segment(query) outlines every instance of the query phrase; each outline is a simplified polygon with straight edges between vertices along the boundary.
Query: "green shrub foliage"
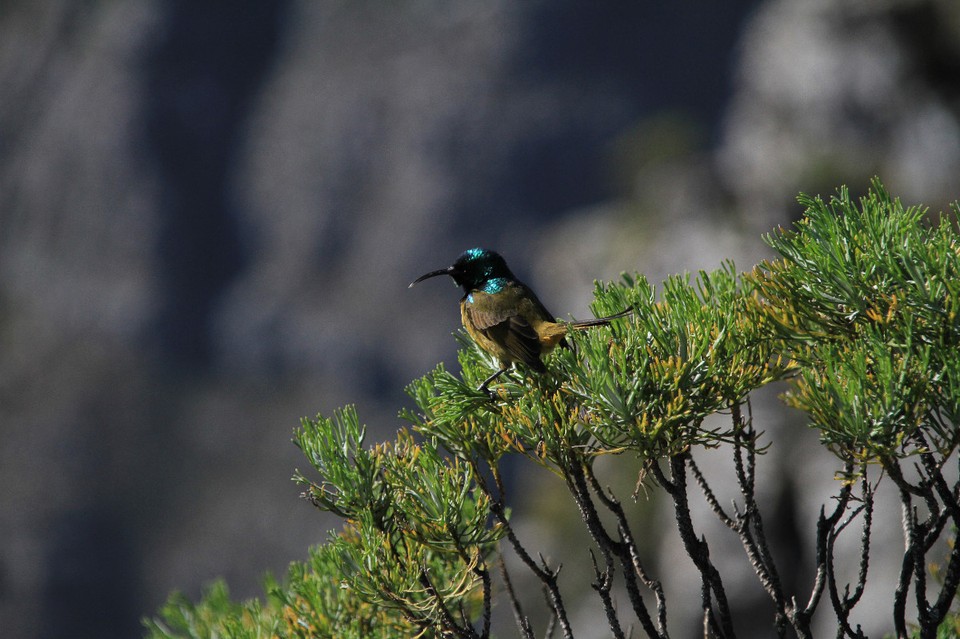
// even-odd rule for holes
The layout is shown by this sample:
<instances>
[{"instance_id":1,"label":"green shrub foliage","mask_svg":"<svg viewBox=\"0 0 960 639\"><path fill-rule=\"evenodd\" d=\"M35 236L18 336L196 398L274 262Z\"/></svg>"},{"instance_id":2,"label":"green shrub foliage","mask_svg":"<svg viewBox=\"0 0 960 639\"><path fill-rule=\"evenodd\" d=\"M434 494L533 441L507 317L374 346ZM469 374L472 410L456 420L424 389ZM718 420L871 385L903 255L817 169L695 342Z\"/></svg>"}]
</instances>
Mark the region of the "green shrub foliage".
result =
<instances>
[{"instance_id":1,"label":"green shrub foliage","mask_svg":"<svg viewBox=\"0 0 960 639\"><path fill-rule=\"evenodd\" d=\"M510 602L520 636L538 637L500 557L508 550L541 582L553 632L573 637L558 573L512 527L501 467L507 456L524 459L553 472L567 489L593 542L594 587L613 636L625 636L637 624L648 636L668 637L667 603L658 580L644 568L623 504L595 478L595 464L602 456L637 459L649 490L663 490L676 512L677 532L702 582L703 624L712 636L734 636L735 625L721 575L712 562L707 539L694 530L688 502L698 490L716 515L741 539L747 558L774 605L773 629L806 637L821 601L828 600L841 636L863 636L854 613L868 578L874 483L894 481L905 507L904 545L882 551L904 554L890 625L897 633L926 635L957 622L949 615L960 578L960 554L951 544L934 584L927 581L928 552L960 524L960 487L941 472L956 455L960 394L960 250L956 213L931 216L921 207L904 207L876 180L865 197L854 201L845 187L829 200L801 195L805 215L791 230L778 230L765 239L780 256L740 275L730 262L715 271L667 278L657 290L640 274L597 285L593 310L600 317L632 307L634 314L607 327L570 333L571 349L557 349L542 376L518 369L493 386L494 398L476 388L498 365L461 334L460 376L440 366L407 387L416 408L400 414L408 424L392 442L370 443L352 406L328 418L304 419L294 439L313 469L295 476L310 503L345 520L342 529L311 551L309 561L294 563L283 581L268 580L265 599L234 604L222 583L213 584L197 604L176 593L147 626L149 637L488 637L494 598ZM836 493L809 527L816 532L815 582L810 593L785 592L769 550L753 488L759 440L745 407L753 390L783 378L791 381L784 401L805 414L840 471ZM693 458L695 450L722 446L731 450L732 477L743 499L730 514L721 506ZM844 586L833 567L834 541L847 527L861 529L861 570ZM610 594L614 574L619 574L629 602L618 607ZM919 619L906 621L905 600L911 589L920 605Z\"/></svg>"}]
</instances>

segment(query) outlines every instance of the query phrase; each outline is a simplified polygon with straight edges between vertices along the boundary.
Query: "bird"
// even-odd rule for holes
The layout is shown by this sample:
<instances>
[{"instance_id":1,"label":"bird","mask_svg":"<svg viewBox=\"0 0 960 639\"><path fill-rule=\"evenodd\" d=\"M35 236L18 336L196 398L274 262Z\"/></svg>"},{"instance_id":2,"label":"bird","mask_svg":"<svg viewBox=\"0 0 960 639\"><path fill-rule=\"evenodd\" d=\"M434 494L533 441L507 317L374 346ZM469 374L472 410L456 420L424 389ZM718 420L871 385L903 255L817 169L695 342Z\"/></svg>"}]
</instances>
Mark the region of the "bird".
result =
<instances>
[{"instance_id":1,"label":"bird","mask_svg":"<svg viewBox=\"0 0 960 639\"><path fill-rule=\"evenodd\" d=\"M463 252L451 266L426 273L412 282L408 289L427 279L448 274L465 292L460 301L461 319L465 330L478 346L499 361L500 367L479 386L478 390L489 393L488 386L517 363L523 363L538 374L547 371L542 358L558 345L568 347L566 336L570 331L606 325L633 312L631 307L612 316L580 321L564 322L551 315L531 288L517 279L502 256L494 251L481 248L472 248Z\"/></svg>"}]
</instances>

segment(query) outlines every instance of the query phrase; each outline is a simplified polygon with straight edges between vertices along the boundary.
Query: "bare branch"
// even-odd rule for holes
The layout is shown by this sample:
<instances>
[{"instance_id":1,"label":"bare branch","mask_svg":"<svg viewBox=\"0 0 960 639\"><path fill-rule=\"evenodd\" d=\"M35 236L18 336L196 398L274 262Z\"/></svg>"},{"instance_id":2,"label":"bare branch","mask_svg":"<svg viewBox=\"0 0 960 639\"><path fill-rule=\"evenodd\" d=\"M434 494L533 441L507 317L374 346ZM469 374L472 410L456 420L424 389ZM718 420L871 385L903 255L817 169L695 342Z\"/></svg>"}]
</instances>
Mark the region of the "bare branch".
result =
<instances>
[{"instance_id":1,"label":"bare branch","mask_svg":"<svg viewBox=\"0 0 960 639\"><path fill-rule=\"evenodd\" d=\"M846 605L851 609L859 602L865 589L867 578L869 563L870 544L874 501L874 494L864 470L861 487L861 492L864 511L864 519L861 534L861 554L857 582L854 592L846 597Z\"/></svg>"},{"instance_id":2,"label":"bare branch","mask_svg":"<svg viewBox=\"0 0 960 639\"><path fill-rule=\"evenodd\" d=\"M511 605L513 611L516 624L525 639L534 639L534 634L528 618L523 612L521 604L516 594L504 560L501 554L498 562L501 576L503 580Z\"/></svg>"},{"instance_id":3,"label":"bare branch","mask_svg":"<svg viewBox=\"0 0 960 639\"><path fill-rule=\"evenodd\" d=\"M543 585L545 591L548 595L547 600L549 606L561 628L565 639L573 639L573 632L566 613L557 578L561 568L550 569L542 556L540 556L542 567L537 564L521 543L508 519L504 505L505 493L499 469L495 466L490 466L497 488L497 495L494 496L488 484L478 479L478 484L490 500L490 510L496 520L504 529L508 540L515 553ZM474 464L474 472L476 476L480 475L478 467Z\"/></svg>"},{"instance_id":4,"label":"bare branch","mask_svg":"<svg viewBox=\"0 0 960 639\"><path fill-rule=\"evenodd\" d=\"M905 615L906 604L915 557L913 550L913 543L915 526L911 494L907 488L894 480L900 488L901 498L902 522L906 547L902 559L900 575L894 597L894 619L895 629L898 637L907 637L907 631ZM897 471L899 476L899 467Z\"/></svg>"},{"instance_id":5,"label":"bare branch","mask_svg":"<svg viewBox=\"0 0 960 639\"><path fill-rule=\"evenodd\" d=\"M591 482L602 503L616 515L620 504L605 494L600 488L589 466L581 465L578 460L573 460L564 474L567 479L568 487L580 511L581 516L594 542L604 556L605 561L609 564L612 555L616 555L624 568L624 572L632 605L645 632L652 637L666 636L662 626L659 632L655 626L637 586L631 555L636 553L635 548L631 554L630 544L632 540L621 509L618 518L618 528L621 538L618 542L610 536L599 517L587 483L587 476L591 477ZM662 618L665 625L665 603ZM659 597L663 595L658 595L658 602L662 601Z\"/></svg>"},{"instance_id":6,"label":"bare branch","mask_svg":"<svg viewBox=\"0 0 960 639\"><path fill-rule=\"evenodd\" d=\"M605 612L609 626L614 636L620 639L625 639L610 592L612 588L613 582L614 565L610 553L604 553L605 564L605 568L601 571L597 563L595 554L591 548L590 554L596 576L596 581L591 585L593 589L597 591L601 599Z\"/></svg>"},{"instance_id":7,"label":"bare branch","mask_svg":"<svg viewBox=\"0 0 960 639\"><path fill-rule=\"evenodd\" d=\"M823 506L818 516L816 542L816 561L817 569L815 581L807 604L803 610L796 613L797 617L804 620L808 623L818 605L828 577L827 565L828 557L828 542L832 530L846 509L850 499L851 487L849 483L844 483L836 499L836 505L834 511L827 517ZM853 473L854 465L848 461L844 468L844 475L849 476Z\"/></svg>"},{"instance_id":8,"label":"bare branch","mask_svg":"<svg viewBox=\"0 0 960 639\"><path fill-rule=\"evenodd\" d=\"M711 599L711 593L717 604L719 619L714 619L710 624L720 637L734 637L731 614L720 574L709 558L709 547L705 539L697 536L693 527L687 496L686 479L686 465L690 453L681 453L670 458L672 480L663 484L673 500L676 518L681 539L688 554L701 574L703 588L702 603L705 614L714 615ZM660 480L663 474L657 465L653 465L654 472Z\"/></svg>"},{"instance_id":9,"label":"bare branch","mask_svg":"<svg viewBox=\"0 0 960 639\"><path fill-rule=\"evenodd\" d=\"M730 529L736 531L737 527L737 523L727 514L719 503L708 483L692 456L688 462L695 479L703 494L707 503L720 521Z\"/></svg>"},{"instance_id":10,"label":"bare branch","mask_svg":"<svg viewBox=\"0 0 960 639\"><path fill-rule=\"evenodd\" d=\"M584 473L594 492L611 513L616 517L620 540L618 557L624 570L624 576L630 602L649 635L667 637L666 602L662 586L660 582L651 578L646 572L639 557L639 552L622 506L612 493L608 494L602 489L591 466L584 466ZM649 619L649 613L644 602L637 583L638 578L653 592L657 600L657 634L651 634L644 619Z\"/></svg>"}]
</instances>

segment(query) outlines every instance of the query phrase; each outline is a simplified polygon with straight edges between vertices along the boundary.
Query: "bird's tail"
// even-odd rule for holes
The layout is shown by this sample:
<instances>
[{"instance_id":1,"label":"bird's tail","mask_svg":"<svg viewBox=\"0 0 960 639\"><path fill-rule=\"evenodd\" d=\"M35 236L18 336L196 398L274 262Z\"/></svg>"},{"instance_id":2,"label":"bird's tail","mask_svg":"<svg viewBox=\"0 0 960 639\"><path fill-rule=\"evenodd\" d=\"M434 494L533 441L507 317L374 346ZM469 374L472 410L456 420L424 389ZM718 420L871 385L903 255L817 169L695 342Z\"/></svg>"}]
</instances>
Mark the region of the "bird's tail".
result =
<instances>
[{"instance_id":1,"label":"bird's tail","mask_svg":"<svg viewBox=\"0 0 960 639\"><path fill-rule=\"evenodd\" d=\"M624 317L633 313L633 309L631 306L626 309L616 314L607 317L571 322L566 324L566 328L577 330L598 326L608 325L614 320Z\"/></svg>"},{"instance_id":2,"label":"bird's tail","mask_svg":"<svg viewBox=\"0 0 960 639\"><path fill-rule=\"evenodd\" d=\"M606 325L610 324L613 320L621 318L633 313L633 307L628 307L627 309L617 314L605 317L572 322L543 322L537 329L538 336L542 345L551 350L556 344L569 349L570 345L564 337L572 330L581 330L593 327Z\"/></svg>"}]
</instances>

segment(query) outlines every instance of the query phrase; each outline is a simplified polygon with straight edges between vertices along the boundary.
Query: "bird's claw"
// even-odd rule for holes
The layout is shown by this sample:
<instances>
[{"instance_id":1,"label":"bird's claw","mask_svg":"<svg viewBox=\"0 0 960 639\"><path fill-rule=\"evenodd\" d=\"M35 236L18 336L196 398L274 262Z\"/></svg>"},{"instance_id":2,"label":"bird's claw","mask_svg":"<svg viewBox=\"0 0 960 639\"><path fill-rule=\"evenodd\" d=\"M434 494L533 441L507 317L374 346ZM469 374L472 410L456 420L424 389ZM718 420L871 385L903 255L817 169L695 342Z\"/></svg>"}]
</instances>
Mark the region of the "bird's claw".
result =
<instances>
[{"instance_id":1,"label":"bird's claw","mask_svg":"<svg viewBox=\"0 0 960 639\"><path fill-rule=\"evenodd\" d=\"M485 393L492 402L498 398L498 394L489 388L488 384L485 383L478 386L477 391Z\"/></svg>"}]
</instances>

